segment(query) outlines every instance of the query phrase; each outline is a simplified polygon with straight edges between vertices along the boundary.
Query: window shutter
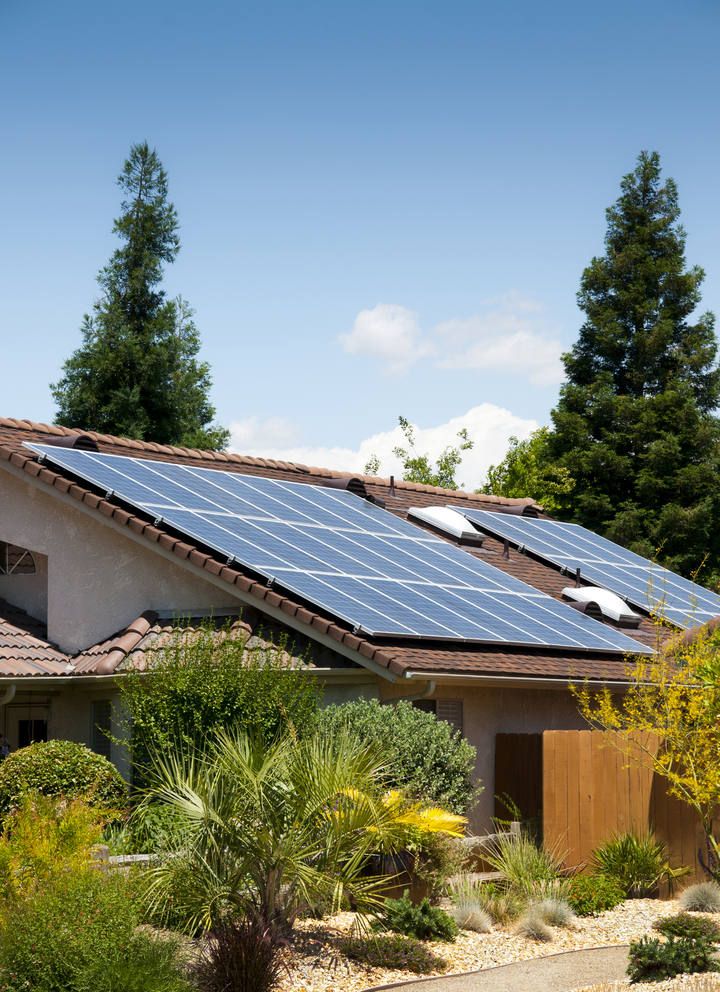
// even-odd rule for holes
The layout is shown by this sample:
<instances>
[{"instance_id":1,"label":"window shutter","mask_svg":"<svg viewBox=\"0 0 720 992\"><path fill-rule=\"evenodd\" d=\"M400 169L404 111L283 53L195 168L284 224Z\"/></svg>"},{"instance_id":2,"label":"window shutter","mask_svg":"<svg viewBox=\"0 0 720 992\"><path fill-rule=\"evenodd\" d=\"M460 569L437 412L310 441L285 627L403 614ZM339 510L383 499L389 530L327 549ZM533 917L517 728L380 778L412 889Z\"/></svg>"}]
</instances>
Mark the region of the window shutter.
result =
<instances>
[{"instance_id":1,"label":"window shutter","mask_svg":"<svg viewBox=\"0 0 720 992\"><path fill-rule=\"evenodd\" d=\"M437 700L437 705L436 712L438 719L444 720L450 724L461 733L463 733L463 704L462 700Z\"/></svg>"},{"instance_id":2,"label":"window shutter","mask_svg":"<svg viewBox=\"0 0 720 992\"><path fill-rule=\"evenodd\" d=\"M108 736L111 732L111 702L106 700L92 702L92 718L93 722L92 735L92 749L97 753L110 759L111 749L111 742Z\"/></svg>"}]
</instances>

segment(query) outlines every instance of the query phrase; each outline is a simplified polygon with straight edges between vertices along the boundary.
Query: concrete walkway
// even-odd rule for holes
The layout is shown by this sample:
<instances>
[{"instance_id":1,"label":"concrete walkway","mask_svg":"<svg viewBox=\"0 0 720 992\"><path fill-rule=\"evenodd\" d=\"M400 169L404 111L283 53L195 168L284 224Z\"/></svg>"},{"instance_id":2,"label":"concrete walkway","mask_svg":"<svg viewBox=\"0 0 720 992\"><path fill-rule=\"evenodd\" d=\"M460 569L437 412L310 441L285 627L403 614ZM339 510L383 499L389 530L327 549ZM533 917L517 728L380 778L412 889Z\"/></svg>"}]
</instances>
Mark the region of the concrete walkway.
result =
<instances>
[{"instance_id":1,"label":"concrete walkway","mask_svg":"<svg viewBox=\"0 0 720 992\"><path fill-rule=\"evenodd\" d=\"M617 981L624 978L628 960L628 946L617 946L586 950L572 951L449 977L438 977L377 987L367 992L377 992L381 989L402 989L408 992L525 992L567 992L603 982Z\"/></svg>"}]
</instances>

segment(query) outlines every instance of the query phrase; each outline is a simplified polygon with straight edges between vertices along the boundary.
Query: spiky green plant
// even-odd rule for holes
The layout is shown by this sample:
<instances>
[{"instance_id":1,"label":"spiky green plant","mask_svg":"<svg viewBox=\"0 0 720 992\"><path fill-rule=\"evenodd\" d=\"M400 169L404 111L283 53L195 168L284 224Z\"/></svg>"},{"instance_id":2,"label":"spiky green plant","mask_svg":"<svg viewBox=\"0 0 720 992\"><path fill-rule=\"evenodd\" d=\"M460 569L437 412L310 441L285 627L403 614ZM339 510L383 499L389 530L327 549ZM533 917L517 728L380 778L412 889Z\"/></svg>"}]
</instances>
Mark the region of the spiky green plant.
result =
<instances>
[{"instance_id":1,"label":"spiky green plant","mask_svg":"<svg viewBox=\"0 0 720 992\"><path fill-rule=\"evenodd\" d=\"M654 894L661 882L666 881L670 883L687 872L688 868L674 868L670 866L665 845L650 833L639 835L632 833L626 833L613 838L594 851L593 861L598 873L616 880L629 898L639 898Z\"/></svg>"},{"instance_id":2,"label":"spiky green plant","mask_svg":"<svg viewBox=\"0 0 720 992\"><path fill-rule=\"evenodd\" d=\"M563 894L562 860L555 851L538 845L524 833L519 835L507 833L499 835L483 852L483 857L495 871L501 873L507 885L513 891L527 898L538 899L553 897L561 898Z\"/></svg>"},{"instance_id":3,"label":"spiky green plant","mask_svg":"<svg viewBox=\"0 0 720 992\"><path fill-rule=\"evenodd\" d=\"M568 903L562 899L548 898L532 905L532 910L539 915L549 926L561 927L565 928L574 926L577 921L577 917Z\"/></svg>"}]
</instances>

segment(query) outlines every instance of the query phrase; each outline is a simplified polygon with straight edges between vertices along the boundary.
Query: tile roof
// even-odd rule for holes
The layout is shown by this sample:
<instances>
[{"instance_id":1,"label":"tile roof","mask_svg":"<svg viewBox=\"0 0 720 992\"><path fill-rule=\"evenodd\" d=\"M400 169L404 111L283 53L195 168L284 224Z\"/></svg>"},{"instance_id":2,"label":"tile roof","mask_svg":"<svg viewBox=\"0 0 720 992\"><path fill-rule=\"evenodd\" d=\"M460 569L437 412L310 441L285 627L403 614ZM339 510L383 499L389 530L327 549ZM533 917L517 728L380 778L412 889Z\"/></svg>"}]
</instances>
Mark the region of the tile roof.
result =
<instances>
[{"instance_id":1,"label":"tile roof","mask_svg":"<svg viewBox=\"0 0 720 992\"><path fill-rule=\"evenodd\" d=\"M389 643L357 636L335 620L245 575L236 565L228 566L199 548L40 463L22 442L83 434L93 439L101 452L197 465L317 485L331 480L352 477L347 473L230 453L208 452L132 440L0 417L0 458L50 487L73 498L138 535L225 582L256 601L260 612L265 604L295 619L312 639L313 632L322 634L399 677L408 671L466 674L496 674L530 677L580 677L581 670L590 678L622 678L626 663L615 656L576 654L543 648L536 651L507 646L500 649L483 646L436 647L431 642ZM446 503L500 510L538 505L531 499L507 499L377 478L362 476L367 492L384 500L388 510L404 516L410 506ZM513 551L505 559L502 542L486 537L482 549L466 549L557 598L569 580L544 563ZM99 673L99 667L114 670L117 653L132 651L133 638L142 639L146 614L121 634L122 644L113 639L87 651L77 662L85 673ZM626 633L650 644L657 634L646 620L639 630Z\"/></svg>"},{"instance_id":2,"label":"tile roof","mask_svg":"<svg viewBox=\"0 0 720 992\"><path fill-rule=\"evenodd\" d=\"M196 637L200 626L208 621L203 617L164 617L153 611L147 611L111 637L75 655L64 654L48 640L45 625L0 599L0 677L20 679L35 676L64 676L111 675L132 669L143 671L152 666L153 654L164 649L177 637ZM277 630L263 625L262 629L239 616L227 616L223 613L214 618L219 637L225 636L228 629L231 637L241 639L250 650L280 651L286 662L302 667L315 667L311 662L304 662L305 653L302 646L285 643Z\"/></svg>"}]
</instances>

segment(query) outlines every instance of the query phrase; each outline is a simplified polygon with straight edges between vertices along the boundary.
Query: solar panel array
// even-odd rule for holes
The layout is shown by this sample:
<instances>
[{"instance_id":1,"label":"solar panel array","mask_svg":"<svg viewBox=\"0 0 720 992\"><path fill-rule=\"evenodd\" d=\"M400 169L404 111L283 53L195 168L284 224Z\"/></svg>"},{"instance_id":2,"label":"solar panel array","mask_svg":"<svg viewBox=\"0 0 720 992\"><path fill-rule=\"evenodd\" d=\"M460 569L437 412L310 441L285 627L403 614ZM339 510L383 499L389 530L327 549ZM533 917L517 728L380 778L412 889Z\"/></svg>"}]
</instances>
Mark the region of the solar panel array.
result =
<instances>
[{"instance_id":1,"label":"solar panel array","mask_svg":"<svg viewBox=\"0 0 720 992\"><path fill-rule=\"evenodd\" d=\"M576 524L501 514L477 510L463 510L467 519L489 533L509 541L572 573L578 569L585 580L614 592L636 607L658 615L680 627L687 628L700 625L720 614L720 596Z\"/></svg>"},{"instance_id":2,"label":"solar panel array","mask_svg":"<svg viewBox=\"0 0 720 992\"><path fill-rule=\"evenodd\" d=\"M597 622L423 530L346 491L143 459L30 444L26 445L48 461L99 488L206 547L352 625L365 634L572 648L609 652L638 651L638 644L619 632Z\"/></svg>"}]
</instances>

